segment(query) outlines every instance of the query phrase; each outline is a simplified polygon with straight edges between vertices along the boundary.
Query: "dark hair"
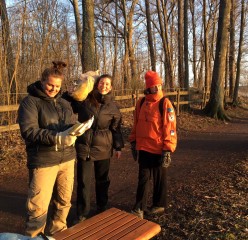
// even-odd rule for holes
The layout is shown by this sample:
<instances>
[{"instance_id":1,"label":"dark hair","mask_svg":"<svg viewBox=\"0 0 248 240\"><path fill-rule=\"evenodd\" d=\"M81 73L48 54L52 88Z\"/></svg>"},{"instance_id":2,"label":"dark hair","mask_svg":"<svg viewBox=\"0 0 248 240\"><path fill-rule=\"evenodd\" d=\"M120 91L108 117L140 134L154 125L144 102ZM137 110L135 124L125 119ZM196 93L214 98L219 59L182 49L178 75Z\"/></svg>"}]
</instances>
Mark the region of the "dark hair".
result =
<instances>
[{"instance_id":1,"label":"dark hair","mask_svg":"<svg viewBox=\"0 0 248 240\"><path fill-rule=\"evenodd\" d=\"M99 76L96 80L94 84L93 90L89 93L89 97L88 97L90 102L95 106L97 106L95 107L99 106L99 104L96 98L96 96L98 93L98 92L97 88L99 83L101 79L105 78L109 78L111 81L111 86L113 86L113 77L111 75L107 74L102 74L104 75Z\"/></svg>"},{"instance_id":2,"label":"dark hair","mask_svg":"<svg viewBox=\"0 0 248 240\"><path fill-rule=\"evenodd\" d=\"M46 81L50 76L55 77L61 78L62 80L64 79L64 75L63 70L67 65L65 62L61 61L53 61L53 66L49 68L46 68L43 72L41 76L41 81Z\"/></svg>"},{"instance_id":3,"label":"dark hair","mask_svg":"<svg viewBox=\"0 0 248 240\"><path fill-rule=\"evenodd\" d=\"M97 89L99 83L101 79L105 78L109 78L111 81L111 86L113 86L113 77L111 75L107 74L102 74L104 75L100 75L96 80L94 84L94 85L93 89Z\"/></svg>"}]
</instances>

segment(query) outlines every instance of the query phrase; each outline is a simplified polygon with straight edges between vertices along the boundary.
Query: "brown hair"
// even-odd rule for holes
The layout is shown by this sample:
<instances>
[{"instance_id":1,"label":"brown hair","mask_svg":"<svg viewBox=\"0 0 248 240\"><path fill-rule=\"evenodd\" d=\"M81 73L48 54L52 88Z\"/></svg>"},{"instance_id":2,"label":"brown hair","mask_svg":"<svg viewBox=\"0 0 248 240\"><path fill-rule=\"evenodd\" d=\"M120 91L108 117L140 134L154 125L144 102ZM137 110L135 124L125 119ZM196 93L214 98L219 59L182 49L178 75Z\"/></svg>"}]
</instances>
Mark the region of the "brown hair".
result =
<instances>
[{"instance_id":1,"label":"brown hair","mask_svg":"<svg viewBox=\"0 0 248 240\"><path fill-rule=\"evenodd\" d=\"M61 78L62 80L64 79L64 75L63 70L67 65L65 62L61 61L53 61L53 66L49 68L46 68L43 72L41 76L41 81L46 81L50 76L55 77Z\"/></svg>"},{"instance_id":2,"label":"brown hair","mask_svg":"<svg viewBox=\"0 0 248 240\"><path fill-rule=\"evenodd\" d=\"M111 75L107 74L102 74L104 75L99 76L96 80L94 84L94 85L93 89L97 89L99 83L101 79L105 78L109 78L111 81L111 85L113 88L113 77Z\"/></svg>"},{"instance_id":3,"label":"brown hair","mask_svg":"<svg viewBox=\"0 0 248 240\"><path fill-rule=\"evenodd\" d=\"M111 75L107 74L102 74L104 75L99 76L96 80L94 84L93 90L89 93L89 97L88 97L90 102L95 106L97 107L99 104L96 98L95 94L97 94L98 90L96 93L96 90L101 79L105 78L109 78L111 81L111 86L113 86L113 77Z\"/></svg>"}]
</instances>

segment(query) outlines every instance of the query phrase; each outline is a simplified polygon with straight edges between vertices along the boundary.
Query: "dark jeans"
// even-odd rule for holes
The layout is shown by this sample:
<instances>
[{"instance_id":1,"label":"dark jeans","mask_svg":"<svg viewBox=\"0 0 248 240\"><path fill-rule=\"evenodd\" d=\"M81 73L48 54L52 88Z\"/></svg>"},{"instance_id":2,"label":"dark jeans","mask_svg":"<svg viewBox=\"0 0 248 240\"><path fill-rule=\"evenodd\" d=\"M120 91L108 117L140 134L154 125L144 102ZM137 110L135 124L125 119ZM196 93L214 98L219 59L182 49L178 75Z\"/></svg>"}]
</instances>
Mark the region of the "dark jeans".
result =
<instances>
[{"instance_id":1,"label":"dark jeans","mask_svg":"<svg viewBox=\"0 0 248 240\"><path fill-rule=\"evenodd\" d=\"M81 216L87 217L90 211L91 189L92 169L94 165L95 183L96 202L98 209L102 209L106 207L108 200L108 191L110 183L108 173L109 175L110 160L86 161L78 159L77 164L77 213L78 217Z\"/></svg>"},{"instance_id":2,"label":"dark jeans","mask_svg":"<svg viewBox=\"0 0 248 240\"><path fill-rule=\"evenodd\" d=\"M150 180L153 179L153 190L152 205L159 207L164 207L165 205L167 185L166 184L166 173L165 169L161 167L161 155L154 154L140 150L139 155L139 168L138 185L136 195L136 201L134 209L140 209L144 211L147 210L148 195L150 188Z\"/></svg>"}]
</instances>

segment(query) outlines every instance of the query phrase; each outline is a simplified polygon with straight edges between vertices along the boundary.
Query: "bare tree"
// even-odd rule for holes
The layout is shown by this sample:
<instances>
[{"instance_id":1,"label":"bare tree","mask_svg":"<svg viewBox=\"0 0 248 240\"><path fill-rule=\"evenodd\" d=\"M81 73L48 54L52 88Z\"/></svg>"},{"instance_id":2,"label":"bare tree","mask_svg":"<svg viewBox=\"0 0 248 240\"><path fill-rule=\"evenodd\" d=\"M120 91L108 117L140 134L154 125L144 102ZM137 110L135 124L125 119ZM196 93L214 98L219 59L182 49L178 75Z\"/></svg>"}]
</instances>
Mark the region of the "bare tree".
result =
<instances>
[{"instance_id":1,"label":"bare tree","mask_svg":"<svg viewBox=\"0 0 248 240\"><path fill-rule=\"evenodd\" d=\"M189 73L188 56L188 0L184 0L184 66L185 70L184 79L184 88L189 89Z\"/></svg>"},{"instance_id":2,"label":"bare tree","mask_svg":"<svg viewBox=\"0 0 248 240\"><path fill-rule=\"evenodd\" d=\"M220 0L219 11L218 29L217 38L214 66L211 86L210 97L209 101L204 110L209 116L223 120L227 120L229 119L224 110L224 81L225 75L226 57L228 41L228 31L230 15L231 3L229 0Z\"/></svg>"},{"instance_id":3,"label":"bare tree","mask_svg":"<svg viewBox=\"0 0 248 240\"><path fill-rule=\"evenodd\" d=\"M230 35L229 54L229 97L233 97L234 83L235 65L235 27L235 0L231 0L231 4L230 23Z\"/></svg>"},{"instance_id":4,"label":"bare tree","mask_svg":"<svg viewBox=\"0 0 248 240\"><path fill-rule=\"evenodd\" d=\"M95 51L95 38L94 17L94 0L84 0L82 5L83 7L83 22L82 43L82 47L83 45L82 52L82 68L83 72L86 72L92 70L97 70L96 56Z\"/></svg>"},{"instance_id":5,"label":"bare tree","mask_svg":"<svg viewBox=\"0 0 248 240\"><path fill-rule=\"evenodd\" d=\"M148 41L149 49L150 53L151 65L153 71L156 71L156 58L153 43L153 38L151 28L151 22L150 9L150 5L149 0L145 0L146 11L147 27L147 31Z\"/></svg>"},{"instance_id":6,"label":"bare tree","mask_svg":"<svg viewBox=\"0 0 248 240\"><path fill-rule=\"evenodd\" d=\"M240 75L241 61L242 56L243 40L244 36L245 20L245 2L246 1L242 0L241 7L241 19L240 32L239 45L237 61L237 68L236 79L234 91L233 100L233 105L238 105L238 92L240 79Z\"/></svg>"},{"instance_id":7,"label":"bare tree","mask_svg":"<svg viewBox=\"0 0 248 240\"><path fill-rule=\"evenodd\" d=\"M70 1L72 4L74 11L75 21L76 27L76 31L78 46L78 50L82 60L82 47L83 49L82 42L82 27L80 15L78 3L78 0L70 0Z\"/></svg>"},{"instance_id":8,"label":"bare tree","mask_svg":"<svg viewBox=\"0 0 248 240\"><path fill-rule=\"evenodd\" d=\"M183 13L184 15L183 6L183 1L179 0L178 1L178 78L179 86L183 88L184 84L184 60L183 56L184 56L183 47L184 37L183 39L184 34L183 21L184 18Z\"/></svg>"},{"instance_id":9,"label":"bare tree","mask_svg":"<svg viewBox=\"0 0 248 240\"><path fill-rule=\"evenodd\" d=\"M192 34L193 44L192 42L193 50L193 54L192 52L193 58L192 62L193 76L193 86L196 87L197 85L197 78L196 61L197 57L196 52L196 31L195 14L195 0L190 0L190 9L192 17L191 16L192 24Z\"/></svg>"},{"instance_id":10,"label":"bare tree","mask_svg":"<svg viewBox=\"0 0 248 240\"><path fill-rule=\"evenodd\" d=\"M203 15L204 33L204 42L205 64L205 87L207 92L209 89L209 84L210 80L209 77L210 73L209 60L209 54L208 37L208 31L209 31L207 23L206 14L206 0L203 0Z\"/></svg>"},{"instance_id":11,"label":"bare tree","mask_svg":"<svg viewBox=\"0 0 248 240\"><path fill-rule=\"evenodd\" d=\"M119 23L118 16L118 5L116 0L115 3L115 22L114 35L115 33L114 42L114 53L113 70L113 78L116 79L117 75L117 60L118 44L118 27Z\"/></svg>"},{"instance_id":12,"label":"bare tree","mask_svg":"<svg viewBox=\"0 0 248 240\"><path fill-rule=\"evenodd\" d=\"M0 3L0 12L2 23L2 32L3 44L6 62L6 69L8 73L9 93L15 93L16 91L16 84L14 76L15 66L13 53L12 49L11 36L9 22L6 6L6 4L5 0L1 0Z\"/></svg>"},{"instance_id":13,"label":"bare tree","mask_svg":"<svg viewBox=\"0 0 248 240\"><path fill-rule=\"evenodd\" d=\"M160 35L162 40L162 44L164 52L165 64L164 69L165 67L165 81L168 87L169 86L170 88L174 88L173 65L172 62L170 47L169 44L168 30L167 13L167 11L166 6L163 0L162 3L162 9L161 6L161 0L156 0L158 17L159 21L160 31Z\"/></svg>"},{"instance_id":14,"label":"bare tree","mask_svg":"<svg viewBox=\"0 0 248 240\"><path fill-rule=\"evenodd\" d=\"M129 58L131 73L132 80L136 85L139 79L138 74L137 67L137 63L134 50L133 41L133 32L134 30L133 25L133 21L135 9L135 7L137 4L138 0L133 0L130 7L129 11L127 12L126 0L122 0L121 9L123 13L124 19L124 34L125 50L124 63L126 68L128 65L127 63ZM128 76L127 69L125 69L126 72L124 76L124 87L126 87L128 82Z\"/></svg>"}]
</instances>

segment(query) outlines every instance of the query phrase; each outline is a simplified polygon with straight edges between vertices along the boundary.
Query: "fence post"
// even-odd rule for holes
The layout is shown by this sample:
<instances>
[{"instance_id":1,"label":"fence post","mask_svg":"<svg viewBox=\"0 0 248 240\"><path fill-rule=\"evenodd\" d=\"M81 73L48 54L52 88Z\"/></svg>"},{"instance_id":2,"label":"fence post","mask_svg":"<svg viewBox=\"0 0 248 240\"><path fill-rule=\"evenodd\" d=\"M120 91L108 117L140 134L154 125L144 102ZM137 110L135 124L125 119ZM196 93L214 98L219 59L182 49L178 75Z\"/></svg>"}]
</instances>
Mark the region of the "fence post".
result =
<instances>
[{"instance_id":1,"label":"fence post","mask_svg":"<svg viewBox=\"0 0 248 240\"><path fill-rule=\"evenodd\" d=\"M180 88L177 88L177 93L176 97L177 105L176 109L177 111L177 116L179 116L180 112Z\"/></svg>"}]
</instances>

